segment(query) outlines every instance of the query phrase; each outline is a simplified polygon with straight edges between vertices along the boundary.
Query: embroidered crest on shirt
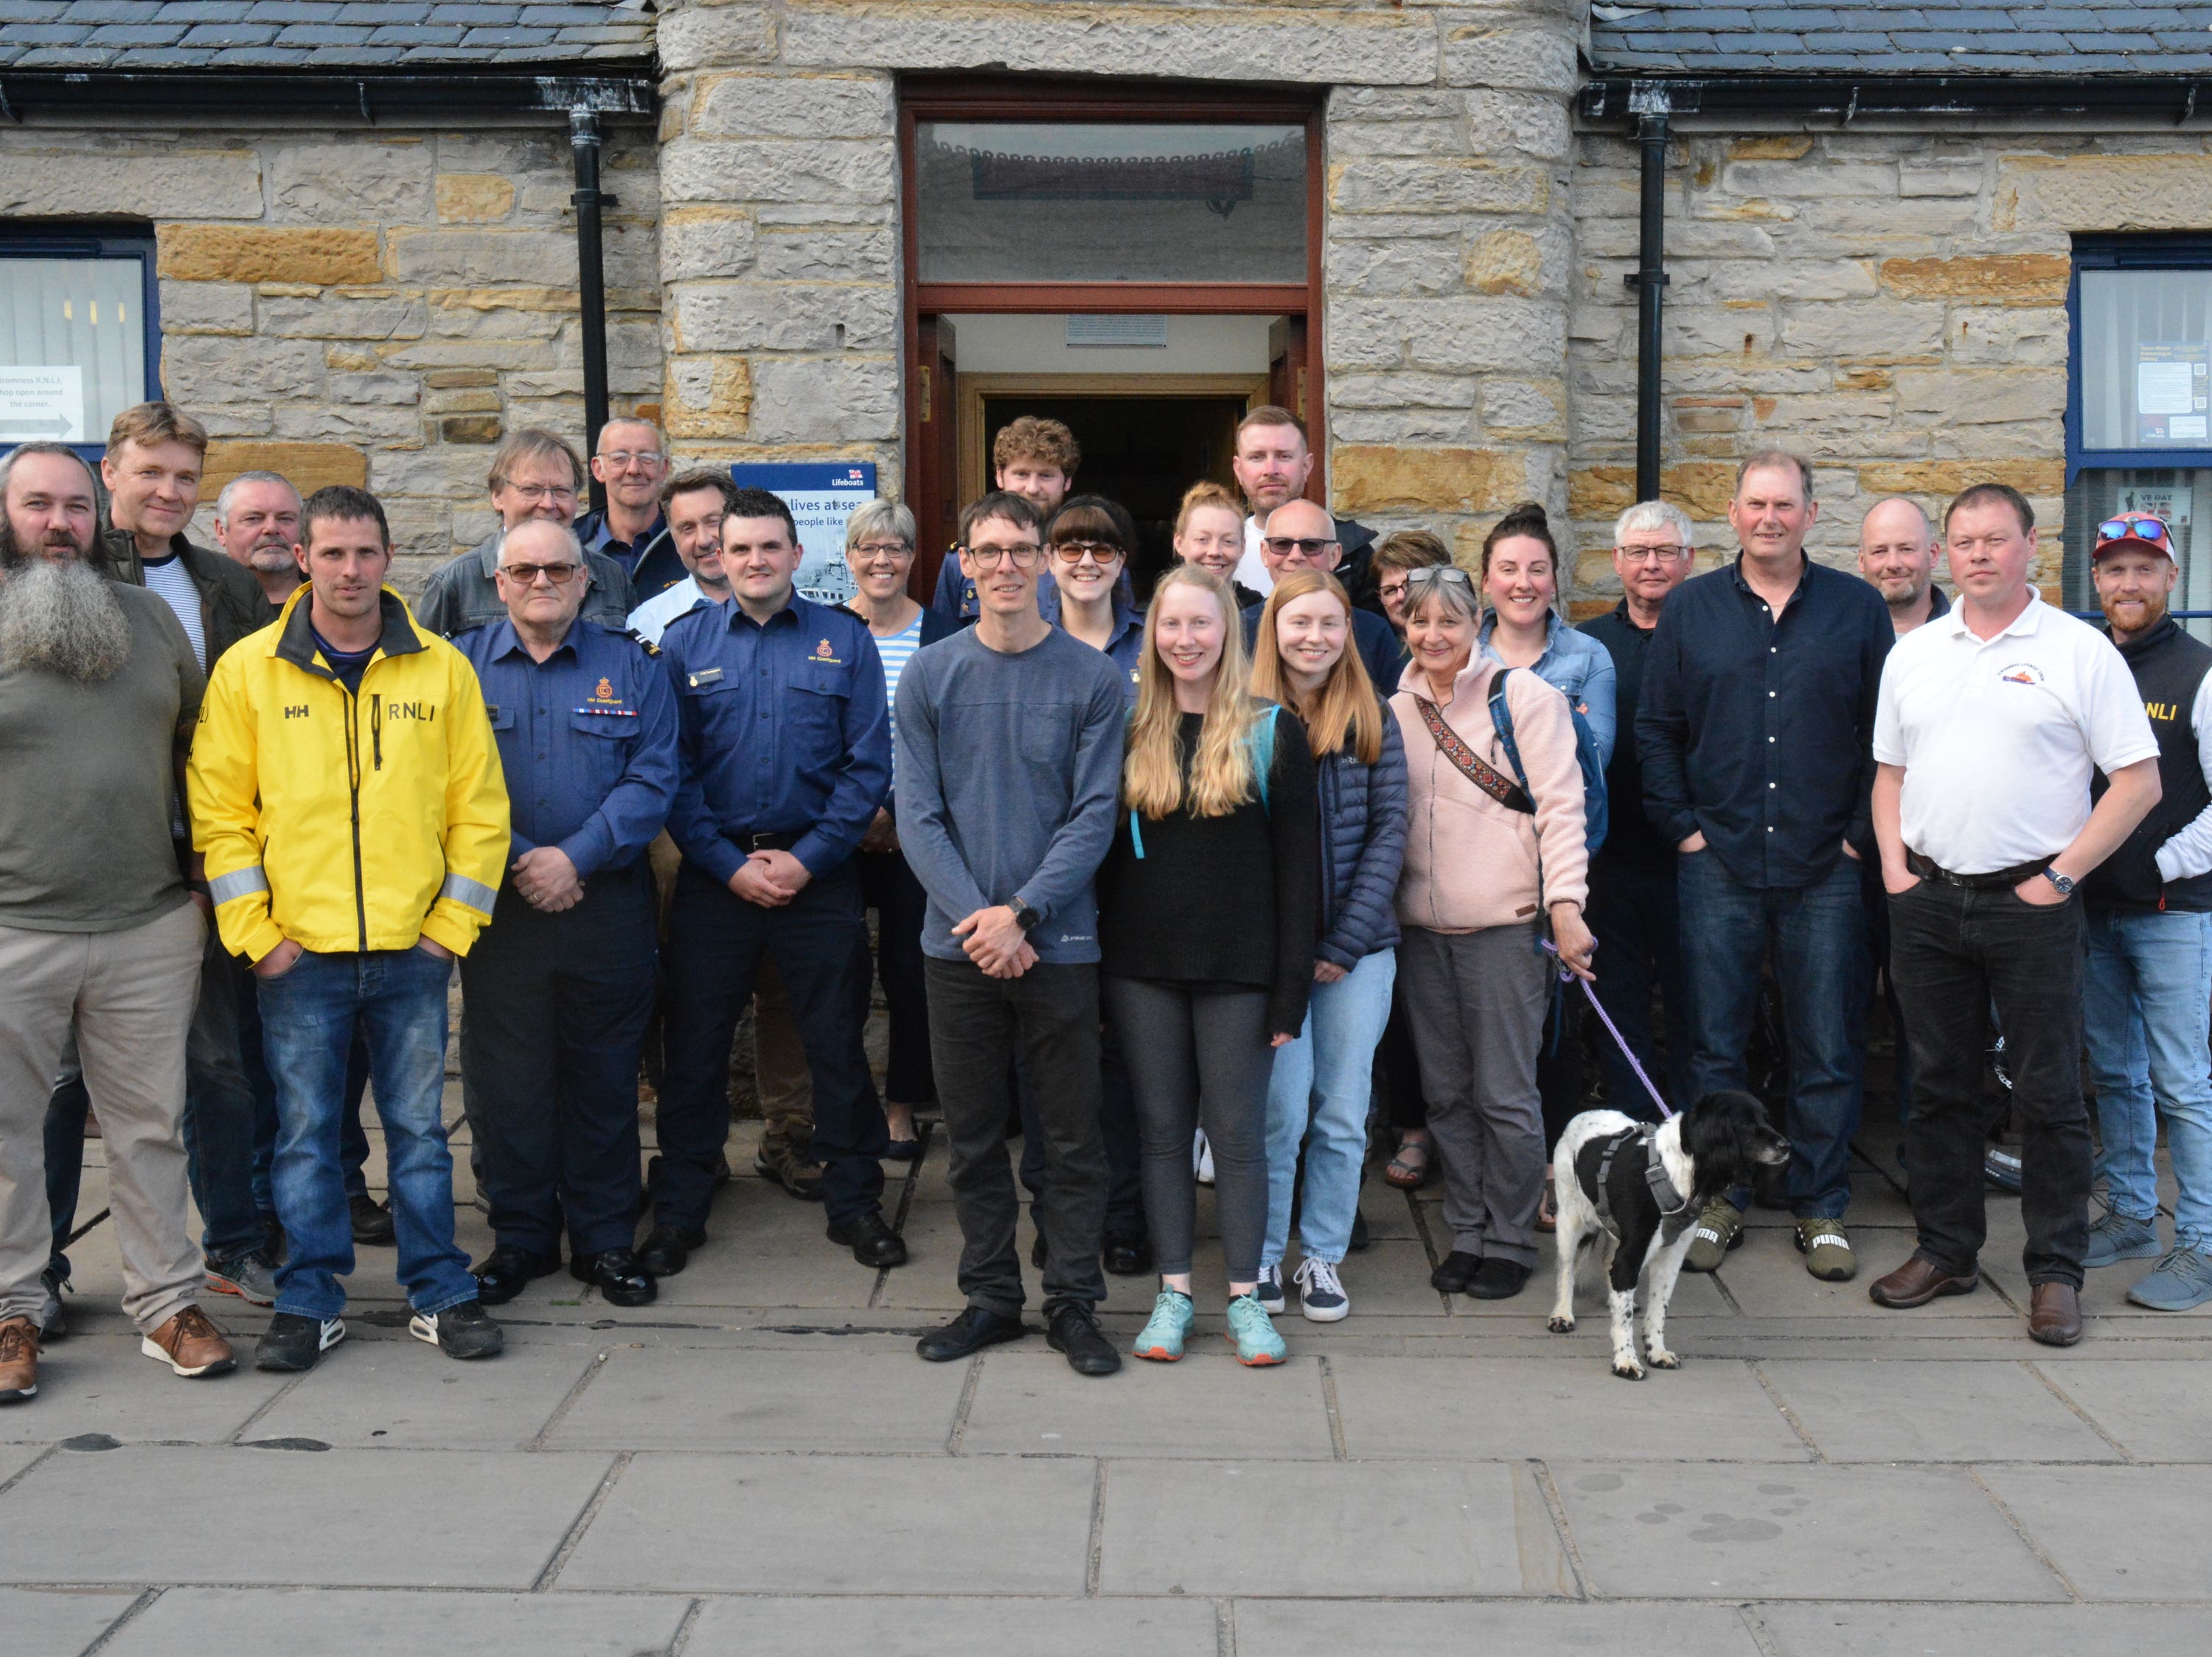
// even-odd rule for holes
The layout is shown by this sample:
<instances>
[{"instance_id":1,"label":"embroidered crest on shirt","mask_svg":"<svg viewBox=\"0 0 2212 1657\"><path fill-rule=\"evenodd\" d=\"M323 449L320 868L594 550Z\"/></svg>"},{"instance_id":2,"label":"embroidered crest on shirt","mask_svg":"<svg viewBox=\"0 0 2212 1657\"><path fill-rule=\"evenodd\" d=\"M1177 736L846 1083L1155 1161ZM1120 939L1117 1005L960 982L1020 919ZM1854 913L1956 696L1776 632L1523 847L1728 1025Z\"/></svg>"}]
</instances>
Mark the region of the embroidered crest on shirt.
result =
<instances>
[{"instance_id":1,"label":"embroidered crest on shirt","mask_svg":"<svg viewBox=\"0 0 2212 1657\"><path fill-rule=\"evenodd\" d=\"M813 661L830 665L842 665L842 660L834 655L832 643L825 637L819 641L811 658Z\"/></svg>"},{"instance_id":2,"label":"embroidered crest on shirt","mask_svg":"<svg viewBox=\"0 0 2212 1657\"><path fill-rule=\"evenodd\" d=\"M2022 662L2009 665L2002 671L1999 676L2003 682L2032 685L2042 685L2046 677L2040 668L2033 664Z\"/></svg>"}]
</instances>

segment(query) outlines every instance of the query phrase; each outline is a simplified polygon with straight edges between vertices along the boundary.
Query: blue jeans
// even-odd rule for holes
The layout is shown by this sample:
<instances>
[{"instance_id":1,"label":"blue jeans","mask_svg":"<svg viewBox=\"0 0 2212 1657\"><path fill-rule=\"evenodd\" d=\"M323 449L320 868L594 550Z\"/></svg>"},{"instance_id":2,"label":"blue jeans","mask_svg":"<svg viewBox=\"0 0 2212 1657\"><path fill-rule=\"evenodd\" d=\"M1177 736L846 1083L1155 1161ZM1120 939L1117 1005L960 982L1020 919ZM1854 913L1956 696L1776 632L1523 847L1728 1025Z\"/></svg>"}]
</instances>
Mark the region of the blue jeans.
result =
<instances>
[{"instance_id":1,"label":"blue jeans","mask_svg":"<svg viewBox=\"0 0 2212 1657\"><path fill-rule=\"evenodd\" d=\"M1679 858L1678 883L1683 965L1691 995L1693 1045L1692 1100L1717 1089L1743 1089L1749 1084L1746 1054L1770 950L1782 990L1788 1031L1790 1095L1784 1129L1794 1148L1787 1193L1796 1218L1842 1218L1850 1203L1850 1148L1860 1123L1863 1105L1863 1010L1868 993L1869 960L1859 864L1843 856L1824 877L1805 887L1758 889L1736 881L1713 851L1705 850Z\"/></svg>"},{"instance_id":2,"label":"blue jeans","mask_svg":"<svg viewBox=\"0 0 2212 1657\"><path fill-rule=\"evenodd\" d=\"M1397 964L1395 947L1365 955L1341 981L1312 984L1304 1026L1297 1039L1275 1051L1267 1106L1267 1217L1261 1258L1261 1269L1280 1263L1287 1243L1293 1186L1302 1141L1305 1148L1304 1191L1299 1223L1304 1256L1339 1264L1348 1250L1364 1157L1375 1052L1389 1018Z\"/></svg>"},{"instance_id":3,"label":"blue jeans","mask_svg":"<svg viewBox=\"0 0 2212 1657\"><path fill-rule=\"evenodd\" d=\"M236 992L241 1059L255 1104L252 1179L253 1199L260 1215L274 1215L275 1205L270 1173L277 1131L275 1085L264 1060L256 978L242 959L233 957L228 961L239 981ZM345 1191L349 1198L367 1194L365 1166L370 1150L361 1122L361 1110L368 1079L368 1058L366 1043L356 1030L349 1054L341 1143Z\"/></svg>"},{"instance_id":4,"label":"blue jeans","mask_svg":"<svg viewBox=\"0 0 2212 1657\"><path fill-rule=\"evenodd\" d=\"M2103 1148L2096 1170L2107 1179L2110 1207L2127 1217L2150 1223L2158 1207L2154 1155L2158 1115L2166 1118L2170 1153L2177 1181L2176 1240L2202 1249L2212 1246L2212 914L2127 911L2096 905L2088 909L2084 1005L2086 1043L2095 1083Z\"/></svg>"},{"instance_id":5,"label":"blue jeans","mask_svg":"<svg viewBox=\"0 0 2212 1657\"><path fill-rule=\"evenodd\" d=\"M353 1243L340 1152L348 1059L357 1024L368 1044L374 1094L386 1136L388 1185L397 1230L398 1276L416 1312L431 1314L477 1297L467 1257L455 1246L452 1168L441 1112L447 1030L447 993L453 963L417 950L301 955L291 969L258 984L264 1056L276 1087L280 1130L271 1173L276 1209L288 1239L288 1257L278 1274L278 1312L327 1319L341 1312L346 1297L337 1280L354 1269Z\"/></svg>"}]
</instances>

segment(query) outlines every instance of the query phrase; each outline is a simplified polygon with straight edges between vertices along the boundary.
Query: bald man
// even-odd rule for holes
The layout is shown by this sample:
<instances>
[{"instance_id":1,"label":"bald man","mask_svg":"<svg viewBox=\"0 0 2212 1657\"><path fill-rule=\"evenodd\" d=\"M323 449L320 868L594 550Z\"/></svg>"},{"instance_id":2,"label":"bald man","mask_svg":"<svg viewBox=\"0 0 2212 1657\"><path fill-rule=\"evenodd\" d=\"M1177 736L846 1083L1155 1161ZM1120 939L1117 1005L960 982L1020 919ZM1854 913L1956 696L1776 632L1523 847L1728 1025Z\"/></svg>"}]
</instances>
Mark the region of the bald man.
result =
<instances>
[{"instance_id":1,"label":"bald man","mask_svg":"<svg viewBox=\"0 0 2212 1657\"><path fill-rule=\"evenodd\" d=\"M1947 597L1933 586L1934 543L1932 526L1922 509L1908 497L1892 496L1877 502L1863 518L1859 539L1859 564L1863 576L1879 589L1888 606L1894 631L1900 637L1950 609Z\"/></svg>"},{"instance_id":2,"label":"bald man","mask_svg":"<svg viewBox=\"0 0 2212 1657\"><path fill-rule=\"evenodd\" d=\"M1345 576L1340 569L1345 551L1338 523L1326 509L1304 498L1295 498L1275 509L1267 518L1258 545L1270 586L1301 570L1313 569ZM1355 607L1352 611L1353 643L1366 667L1378 697L1386 698L1396 690L1401 657L1395 632L1379 613ZM1265 602L1248 606L1243 612L1248 650L1255 643Z\"/></svg>"}]
</instances>

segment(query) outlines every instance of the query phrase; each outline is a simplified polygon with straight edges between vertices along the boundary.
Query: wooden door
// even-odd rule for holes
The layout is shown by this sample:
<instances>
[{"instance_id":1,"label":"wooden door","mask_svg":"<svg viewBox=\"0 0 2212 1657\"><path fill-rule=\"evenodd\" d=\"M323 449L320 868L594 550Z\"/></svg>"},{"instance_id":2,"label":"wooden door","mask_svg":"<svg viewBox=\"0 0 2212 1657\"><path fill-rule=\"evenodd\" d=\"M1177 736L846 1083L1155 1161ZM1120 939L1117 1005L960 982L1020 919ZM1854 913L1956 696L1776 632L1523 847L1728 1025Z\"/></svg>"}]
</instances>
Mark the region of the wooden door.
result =
<instances>
[{"instance_id":1,"label":"wooden door","mask_svg":"<svg viewBox=\"0 0 2212 1657\"><path fill-rule=\"evenodd\" d=\"M1310 371L1307 320L1304 314L1276 317L1269 331L1269 401L1296 414L1304 423L1318 450L1319 439L1314 411L1310 403ZM1309 478L1304 496L1320 504L1327 505L1326 486L1322 466L1316 465Z\"/></svg>"},{"instance_id":2,"label":"wooden door","mask_svg":"<svg viewBox=\"0 0 2212 1657\"><path fill-rule=\"evenodd\" d=\"M919 322L914 401L917 417L916 443L912 455L914 484L908 500L917 519L917 552L908 592L925 605L933 598L941 565L956 538L961 495L958 465L956 332L949 319L923 315Z\"/></svg>"}]
</instances>

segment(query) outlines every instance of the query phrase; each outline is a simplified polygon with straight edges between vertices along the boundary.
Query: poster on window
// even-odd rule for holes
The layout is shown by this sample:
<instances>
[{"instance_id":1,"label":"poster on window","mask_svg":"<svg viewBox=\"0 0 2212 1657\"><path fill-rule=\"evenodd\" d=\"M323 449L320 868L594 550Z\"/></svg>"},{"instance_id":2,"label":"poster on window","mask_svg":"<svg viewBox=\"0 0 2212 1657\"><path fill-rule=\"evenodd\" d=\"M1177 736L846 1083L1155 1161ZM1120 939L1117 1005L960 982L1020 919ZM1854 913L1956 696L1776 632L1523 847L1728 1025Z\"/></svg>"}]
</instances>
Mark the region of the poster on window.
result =
<instances>
[{"instance_id":1,"label":"poster on window","mask_svg":"<svg viewBox=\"0 0 2212 1657\"><path fill-rule=\"evenodd\" d=\"M2137 442L2143 445L2206 446L2212 439L2212 404L2208 403L2212 384L2212 345L2202 341L2145 342L2138 343L2136 377Z\"/></svg>"},{"instance_id":2,"label":"poster on window","mask_svg":"<svg viewBox=\"0 0 2212 1657\"><path fill-rule=\"evenodd\" d=\"M2161 519L2172 533L2176 553L2186 553L2193 511L2193 472L2179 472L2179 481L2136 482L2133 478L2144 475L2172 479L2178 476L2171 471L2145 474L2128 473L2115 492L2114 514L2148 514Z\"/></svg>"},{"instance_id":3,"label":"poster on window","mask_svg":"<svg viewBox=\"0 0 2212 1657\"><path fill-rule=\"evenodd\" d=\"M30 366L0 366L0 445L37 440L78 442L85 441L83 369L75 365Z\"/></svg>"},{"instance_id":4,"label":"poster on window","mask_svg":"<svg viewBox=\"0 0 2212 1657\"><path fill-rule=\"evenodd\" d=\"M838 462L733 463L729 470L738 488L763 488L778 496L790 507L798 527L803 555L796 579L797 588L809 599L826 604L845 604L856 591L844 555L845 527L852 511L876 496L877 468L873 463Z\"/></svg>"}]
</instances>

